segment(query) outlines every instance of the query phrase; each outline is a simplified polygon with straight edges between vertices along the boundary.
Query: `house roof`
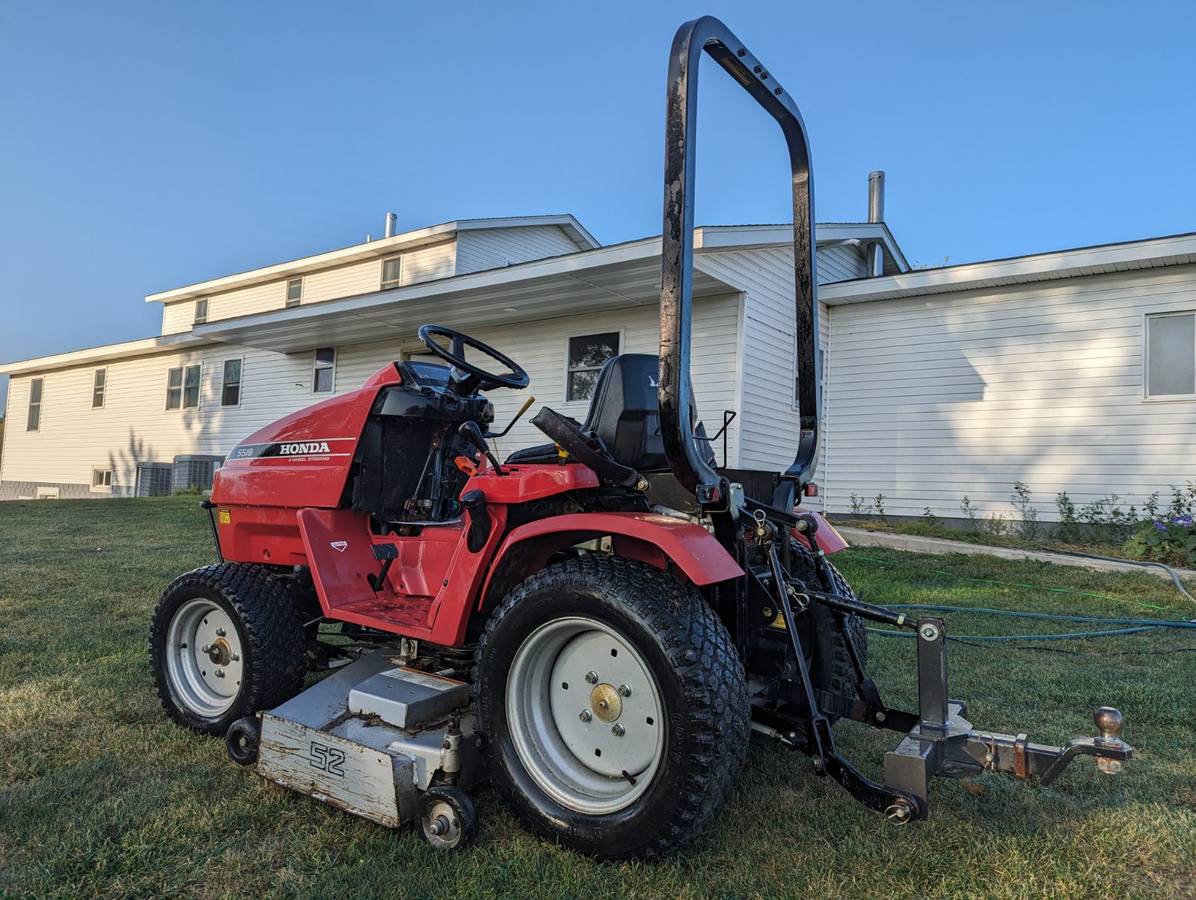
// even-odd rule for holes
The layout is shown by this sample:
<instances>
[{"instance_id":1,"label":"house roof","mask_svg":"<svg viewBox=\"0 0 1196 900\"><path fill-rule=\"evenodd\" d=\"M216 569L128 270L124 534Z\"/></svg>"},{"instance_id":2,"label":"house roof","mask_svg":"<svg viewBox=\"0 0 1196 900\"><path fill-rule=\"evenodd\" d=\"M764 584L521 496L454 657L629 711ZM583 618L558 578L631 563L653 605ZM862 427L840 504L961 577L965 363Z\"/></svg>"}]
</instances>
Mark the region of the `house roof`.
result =
<instances>
[{"instance_id":1,"label":"house roof","mask_svg":"<svg viewBox=\"0 0 1196 900\"><path fill-rule=\"evenodd\" d=\"M377 292L211 322L184 333L153 337L3 364L0 373L14 375L96 364L116 359L197 347L219 342L231 342L287 352L323 344L372 339L430 320L463 327L547 318L597 309L658 303L661 242L658 236L493 269L443 278ZM696 266L694 296L747 289L700 271L701 259L705 253L792 244L791 225L708 226L695 228ZM816 227L818 246L856 240L892 242L883 224L836 224ZM492 223L506 220L485 219L469 221ZM561 298L568 295L568 309L562 307Z\"/></svg>"},{"instance_id":2,"label":"house roof","mask_svg":"<svg viewBox=\"0 0 1196 900\"><path fill-rule=\"evenodd\" d=\"M146 303L168 303L197 297L216 292L245 287L343 264L379 257L444 241L463 231L540 226L557 226L563 229L577 245L579 250L593 249L602 246L571 213L556 215L504 217L455 220L302 258L203 281L145 296Z\"/></svg>"},{"instance_id":3,"label":"house roof","mask_svg":"<svg viewBox=\"0 0 1196 900\"><path fill-rule=\"evenodd\" d=\"M1063 279L1079 276L1104 274L1196 263L1196 232L1181 234L1123 242L1104 244L944 267L921 269L873 278L849 280L821 286L819 296L829 306L892 299Z\"/></svg>"}]
</instances>

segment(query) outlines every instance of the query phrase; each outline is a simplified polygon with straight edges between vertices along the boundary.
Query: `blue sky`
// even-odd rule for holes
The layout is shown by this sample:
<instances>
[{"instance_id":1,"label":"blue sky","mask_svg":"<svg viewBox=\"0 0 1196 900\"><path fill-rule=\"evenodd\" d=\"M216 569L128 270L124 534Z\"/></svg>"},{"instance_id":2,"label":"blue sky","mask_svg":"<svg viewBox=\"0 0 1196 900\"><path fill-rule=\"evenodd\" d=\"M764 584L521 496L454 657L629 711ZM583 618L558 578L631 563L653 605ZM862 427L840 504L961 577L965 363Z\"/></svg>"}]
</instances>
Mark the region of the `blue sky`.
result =
<instances>
[{"instance_id":1,"label":"blue sky","mask_svg":"<svg viewBox=\"0 0 1196 900\"><path fill-rule=\"evenodd\" d=\"M660 226L664 68L675 26L698 13L719 14L797 98L812 136L818 220L862 220L869 169L888 172L887 219L911 262L928 266L1196 230L1196 58L1191 49L1193 17L1187 4L1119 3L890 4L837 3L504 3L402 4L392 3L3 3L0 13L0 360L10 360L150 335L159 328L159 309L141 302L146 293L358 242L393 208L404 229L462 217L572 211L605 243L657 233ZM706 223L780 221L786 216L785 156L774 128L720 72L706 68L700 126L698 221Z\"/></svg>"}]
</instances>

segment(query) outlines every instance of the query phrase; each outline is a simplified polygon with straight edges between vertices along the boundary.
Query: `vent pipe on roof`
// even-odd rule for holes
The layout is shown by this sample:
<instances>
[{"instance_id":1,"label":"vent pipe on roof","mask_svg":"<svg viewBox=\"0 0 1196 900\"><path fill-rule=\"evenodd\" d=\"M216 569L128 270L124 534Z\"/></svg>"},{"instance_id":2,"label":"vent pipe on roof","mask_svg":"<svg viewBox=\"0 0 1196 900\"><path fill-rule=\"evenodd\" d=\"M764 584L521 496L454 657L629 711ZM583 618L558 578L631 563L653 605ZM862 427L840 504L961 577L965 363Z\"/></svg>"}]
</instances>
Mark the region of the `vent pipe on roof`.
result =
<instances>
[{"instance_id":1,"label":"vent pipe on roof","mask_svg":"<svg viewBox=\"0 0 1196 900\"><path fill-rule=\"evenodd\" d=\"M393 237L397 232L397 214L389 211L386 215L384 236L387 238Z\"/></svg>"},{"instance_id":2,"label":"vent pipe on roof","mask_svg":"<svg viewBox=\"0 0 1196 900\"><path fill-rule=\"evenodd\" d=\"M884 189L885 173L881 170L876 170L869 173L868 180L868 223L884 223ZM884 260L883 245L878 242L870 245L867 250L867 265L868 275L875 277L883 274Z\"/></svg>"}]
</instances>

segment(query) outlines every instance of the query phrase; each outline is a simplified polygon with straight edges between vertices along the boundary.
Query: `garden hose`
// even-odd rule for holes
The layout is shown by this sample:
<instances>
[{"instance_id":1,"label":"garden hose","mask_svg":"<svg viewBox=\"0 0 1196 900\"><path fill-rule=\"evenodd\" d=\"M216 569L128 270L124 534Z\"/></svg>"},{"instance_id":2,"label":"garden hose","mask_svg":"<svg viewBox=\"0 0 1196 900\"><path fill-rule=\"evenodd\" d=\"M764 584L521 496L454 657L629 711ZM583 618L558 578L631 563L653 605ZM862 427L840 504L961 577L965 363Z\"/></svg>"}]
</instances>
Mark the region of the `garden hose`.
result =
<instances>
[{"instance_id":1,"label":"garden hose","mask_svg":"<svg viewBox=\"0 0 1196 900\"><path fill-rule=\"evenodd\" d=\"M1001 617L1066 622L1086 622L1122 626L1118 628L1046 634L960 635L949 635L948 639L979 643L990 643L1012 641L1041 641L1083 639L1136 634L1158 629L1196 629L1196 621L1125 618L1009 610L981 607L968 607L927 604L889 604L890 608L928 612L978 614ZM869 633L888 636L915 637L911 632L883 629L869 629Z\"/></svg>"},{"instance_id":2,"label":"garden hose","mask_svg":"<svg viewBox=\"0 0 1196 900\"><path fill-rule=\"evenodd\" d=\"M1057 550L1053 552L1085 558L1122 563L1145 567L1159 568L1167 572L1179 592L1192 603L1196 604L1196 598L1186 588L1177 571L1172 567L1160 562L1148 561L1129 560L1115 557L1111 557L1071 550L1063 551Z\"/></svg>"}]
</instances>

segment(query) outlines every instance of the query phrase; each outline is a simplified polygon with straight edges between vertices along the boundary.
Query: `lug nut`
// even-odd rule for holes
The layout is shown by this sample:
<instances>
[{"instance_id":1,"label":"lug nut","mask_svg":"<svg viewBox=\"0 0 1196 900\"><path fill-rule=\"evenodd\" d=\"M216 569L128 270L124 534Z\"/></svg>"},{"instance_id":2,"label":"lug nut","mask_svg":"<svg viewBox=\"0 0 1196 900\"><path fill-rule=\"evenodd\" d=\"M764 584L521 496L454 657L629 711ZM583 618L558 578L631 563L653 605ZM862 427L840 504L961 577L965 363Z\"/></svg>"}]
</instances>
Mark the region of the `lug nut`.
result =
<instances>
[{"instance_id":1,"label":"lug nut","mask_svg":"<svg viewBox=\"0 0 1196 900\"><path fill-rule=\"evenodd\" d=\"M617 737L621 737L625 735L625 727L620 723L616 723L612 728L612 734Z\"/></svg>"},{"instance_id":2,"label":"lug nut","mask_svg":"<svg viewBox=\"0 0 1196 900\"><path fill-rule=\"evenodd\" d=\"M221 668L216 668L215 673L216 677L221 678L225 676L224 670Z\"/></svg>"},{"instance_id":3,"label":"lug nut","mask_svg":"<svg viewBox=\"0 0 1196 900\"><path fill-rule=\"evenodd\" d=\"M226 636L226 630L222 627L217 627L216 631L217 637L222 637Z\"/></svg>"},{"instance_id":4,"label":"lug nut","mask_svg":"<svg viewBox=\"0 0 1196 900\"><path fill-rule=\"evenodd\" d=\"M211 648L211 646L206 644L201 647L201 652L205 653L209 653Z\"/></svg>"},{"instance_id":5,"label":"lug nut","mask_svg":"<svg viewBox=\"0 0 1196 900\"><path fill-rule=\"evenodd\" d=\"M623 684L618 687L618 692L623 698L630 697L632 692L630 686Z\"/></svg>"},{"instance_id":6,"label":"lug nut","mask_svg":"<svg viewBox=\"0 0 1196 900\"><path fill-rule=\"evenodd\" d=\"M240 657L239 653L235 652L234 651L231 655L231 660L234 661L239 661Z\"/></svg>"},{"instance_id":7,"label":"lug nut","mask_svg":"<svg viewBox=\"0 0 1196 900\"><path fill-rule=\"evenodd\" d=\"M590 722L592 718L592 712L588 709L584 709L580 712L579 717L580 721L585 722Z\"/></svg>"},{"instance_id":8,"label":"lug nut","mask_svg":"<svg viewBox=\"0 0 1196 900\"><path fill-rule=\"evenodd\" d=\"M599 676L595 671L588 671L584 677L586 682L592 684L597 684Z\"/></svg>"}]
</instances>

